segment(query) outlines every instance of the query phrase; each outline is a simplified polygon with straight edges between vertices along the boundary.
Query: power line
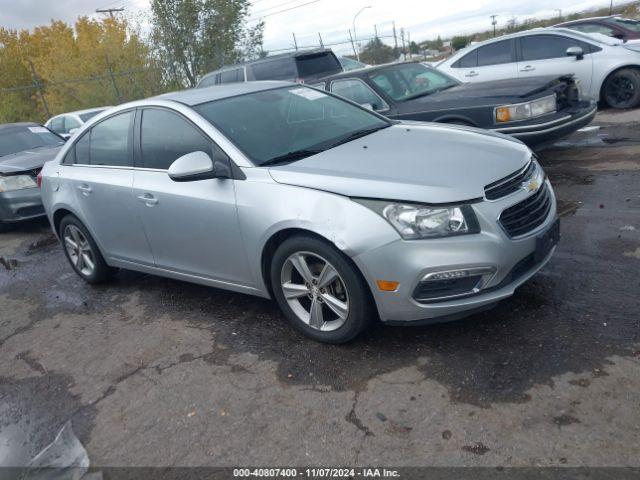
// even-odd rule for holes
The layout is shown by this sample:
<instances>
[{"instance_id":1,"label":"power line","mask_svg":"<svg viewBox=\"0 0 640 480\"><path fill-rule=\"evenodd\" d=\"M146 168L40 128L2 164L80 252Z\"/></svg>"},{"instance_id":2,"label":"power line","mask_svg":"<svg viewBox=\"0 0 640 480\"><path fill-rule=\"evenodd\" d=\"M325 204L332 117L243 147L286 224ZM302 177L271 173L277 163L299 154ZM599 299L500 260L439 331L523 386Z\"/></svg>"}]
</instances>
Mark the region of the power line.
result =
<instances>
[{"instance_id":1,"label":"power line","mask_svg":"<svg viewBox=\"0 0 640 480\"><path fill-rule=\"evenodd\" d=\"M256 12L252 12L252 15L255 16L263 12L271 10L287 5L298 2L300 0L289 0L289 1L282 3L263 9Z\"/></svg>"},{"instance_id":2,"label":"power line","mask_svg":"<svg viewBox=\"0 0 640 480\"><path fill-rule=\"evenodd\" d=\"M113 17L114 19L114 12L122 12L124 11L124 7L119 7L121 8L108 8L96 9L95 12L98 13L108 13L112 19Z\"/></svg>"},{"instance_id":3,"label":"power line","mask_svg":"<svg viewBox=\"0 0 640 480\"><path fill-rule=\"evenodd\" d=\"M271 16L289 11L306 6L312 4L317 3L321 0L312 0L312 1L305 3L292 7L278 11L259 16L260 17L252 18L248 19L247 22L263 20L261 19Z\"/></svg>"}]
</instances>

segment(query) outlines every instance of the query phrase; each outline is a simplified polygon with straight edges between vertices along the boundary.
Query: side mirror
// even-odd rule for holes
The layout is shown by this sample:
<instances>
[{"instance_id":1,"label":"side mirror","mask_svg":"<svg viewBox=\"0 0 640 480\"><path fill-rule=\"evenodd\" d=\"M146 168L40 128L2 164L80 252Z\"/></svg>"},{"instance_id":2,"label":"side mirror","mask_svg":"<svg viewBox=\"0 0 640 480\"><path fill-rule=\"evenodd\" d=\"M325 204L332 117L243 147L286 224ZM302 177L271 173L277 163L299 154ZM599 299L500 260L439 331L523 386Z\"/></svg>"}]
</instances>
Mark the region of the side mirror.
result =
<instances>
[{"instance_id":1,"label":"side mirror","mask_svg":"<svg viewBox=\"0 0 640 480\"><path fill-rule=\"evenodd\" d=\"M78 131L78 128L73 128L69 130L68 133L69 136L73 135L74 133Z\"/></svg>"},{"instance_id":2,"label":"side mirror","mask_svg":"<svg viewBox=\"0 0 640 480\"><path fill-rule=\"evenodd\" d=\"M569 47L566 52L567 56L572 56L576 57L576 60L582 60L584 57L584 52L582 48L577 46L572 46L574 47Z\"/></svg>"},{"instance_id":3,"label":"side mirror","mask_svg":"<svg viewBox=\"0 0 640 480\"><path fill-rule=\"evenodd\" d=\"M209 154L201 151L197 151L181 156L169 166L168 174L171 179L177 182L181 182L201 180L216 178L231 178L231 171L229 166L220 160L213 162Z\"/></svg>"}]
</instances>

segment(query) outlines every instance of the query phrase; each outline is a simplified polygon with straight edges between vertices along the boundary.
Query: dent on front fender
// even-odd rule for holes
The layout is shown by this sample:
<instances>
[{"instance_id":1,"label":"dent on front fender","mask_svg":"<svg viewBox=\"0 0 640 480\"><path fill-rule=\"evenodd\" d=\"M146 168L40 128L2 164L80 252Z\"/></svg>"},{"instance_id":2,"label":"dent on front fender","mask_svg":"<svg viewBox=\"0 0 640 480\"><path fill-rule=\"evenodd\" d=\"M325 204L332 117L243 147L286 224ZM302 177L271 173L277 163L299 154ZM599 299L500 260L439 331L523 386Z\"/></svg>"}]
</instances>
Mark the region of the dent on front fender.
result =
<instances>
[{"instance_id":1,"label":"dent on front fender","mask_svg":"<svg viewBox=\"0 0 640 480\"><path fill-rule=\"evenodd\" d=\"M263 251L269 239L279 232L288 229L298 229L314 233L326 239L347 255L351 257L394 241L400 238L393 228L382 218L374 212L344 196L302 187L298 187L269 182L253 181L249 178L236 184L236 188L238 215L245 248L257 284L262 284L261 260Z\"/></svg>"}]
</instances>

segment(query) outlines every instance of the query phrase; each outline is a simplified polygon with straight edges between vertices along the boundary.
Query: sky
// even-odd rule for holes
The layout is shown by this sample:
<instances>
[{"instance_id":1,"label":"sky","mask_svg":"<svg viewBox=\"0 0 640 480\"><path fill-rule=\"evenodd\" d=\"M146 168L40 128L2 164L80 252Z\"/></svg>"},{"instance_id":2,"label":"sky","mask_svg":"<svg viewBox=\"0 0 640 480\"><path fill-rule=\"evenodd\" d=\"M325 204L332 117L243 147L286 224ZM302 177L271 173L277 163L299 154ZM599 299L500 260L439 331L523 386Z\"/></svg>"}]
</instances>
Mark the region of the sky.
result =
<instances>
[{"instance_id":1,"label":"sky","mask_svg":"<svg viewBox=\"0 0 640 480\"><path fill-rule=\"evenodd\" d=\"M364 42L373 35L376 28L379 35L389 44L393 43L392 33L394 20L399 37L401 27L407 32L406 37L416 41L467 33L490 28L490 15L497 14L498 27L514 17L520 20L530 17L553 17L558 15L557 9L561 9L563 14L610 5L608 0L361 0L252 0L249 21L250 26L263 18L265 22L264 48L268 51L294 48L294 33L299 47L318 46L320 33L325 44L339 44L332 47L339 55L352 52L349 40L349 29L353 29L353 18L362 8L367 7L357 17L355 27L357 38ZM32 28L37 25L48 24L52 18L72 22L79 15L96 16L95 9L124 7L127 15L137 17L144 14L150 0L0 0L0 26L13 29ZM615 4L627 3L623 0L614 0Z\"/></svg>"}]
</instances>

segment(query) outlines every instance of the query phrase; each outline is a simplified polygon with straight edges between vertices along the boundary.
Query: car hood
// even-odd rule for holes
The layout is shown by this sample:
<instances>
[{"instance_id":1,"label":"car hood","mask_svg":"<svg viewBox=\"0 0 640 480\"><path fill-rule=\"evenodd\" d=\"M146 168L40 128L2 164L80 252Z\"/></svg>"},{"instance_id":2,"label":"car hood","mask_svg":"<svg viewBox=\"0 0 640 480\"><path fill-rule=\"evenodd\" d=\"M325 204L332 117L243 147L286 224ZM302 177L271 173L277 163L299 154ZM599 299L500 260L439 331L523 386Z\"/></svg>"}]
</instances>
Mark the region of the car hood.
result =
<instances>
[{"instance_id":1,"label":"car hood","mask_svg":"<svg viewBox=\"0 0 640 480\"><path fill-rule=\"evenodd\" d=\"M555 87L566 77L549 76L532 77L462 84L446 90L405 102L408 107L409 103L418 110L439 103L445 103L452 106L456 104L466 107L482 105L489 105L521 102L525 99L539 95Z\"/></svg>"},{"instance_id":2,"label":"car hood","mask_svg":"<svg viewBox=\"0 0 640 480\"><path fill-rule=\"evenodd\" d=\"M484 197L484 186L508 175L525 166L531 156L530 150L522 143L506 136L477 129L438 124L416 123L400 123L353 141L290 164L270 168L270 173L275 182L327 191L353 197L389 199L437 204L452 203Z\"/></svg>"},{"instance_id":3,"label":"car hood","mask_svg":"<svg viewBox=\"0 0 640 480\"><path fill-rule=\"evenodd\" d=\"M55 147L45 147L27 150L0 157L0 174L9 174L24 171L39 169L48 161L53 160L61 148L59 145Z\"/></svg>"}]
</instances>

